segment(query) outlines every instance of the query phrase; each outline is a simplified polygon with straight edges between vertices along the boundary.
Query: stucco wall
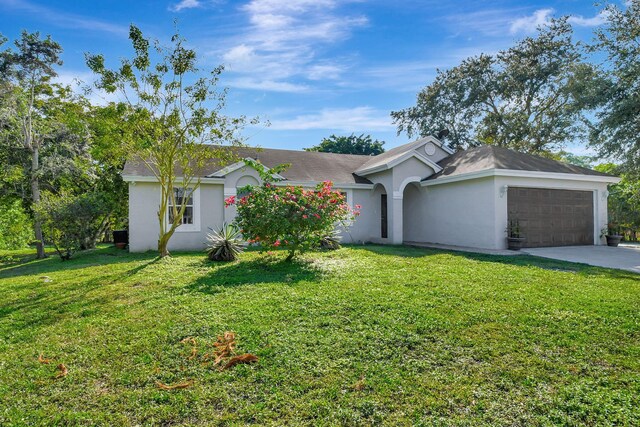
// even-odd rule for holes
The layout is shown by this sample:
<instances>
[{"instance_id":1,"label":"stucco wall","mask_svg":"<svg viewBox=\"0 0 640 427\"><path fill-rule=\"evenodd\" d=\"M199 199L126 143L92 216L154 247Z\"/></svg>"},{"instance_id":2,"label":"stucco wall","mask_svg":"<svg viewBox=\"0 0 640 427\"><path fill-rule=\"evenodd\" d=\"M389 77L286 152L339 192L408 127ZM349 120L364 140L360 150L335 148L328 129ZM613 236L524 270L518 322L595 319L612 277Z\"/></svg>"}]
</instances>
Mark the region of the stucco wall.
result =
<instances>
[{"instance_id":1,"label":"stucco wall","mask_svg":"<svg viewBox=\"0 0 640 427\"><path fill-rule=\"evenodd\" d=\"M480 179L457 182L422 188L420 192L422 196L420 205L405 213L405 220L414 225L415 229L411 234L412 240L418 242L438 243L461 246L492 248L496 248L495 235L496 235L494 178L490 177ZM412 192L406 195L412 197Z\"/></svg>"},{"instance_id":2,"label":"stucco wall","mask_svg":"<svg viewBox=\"0 0 640 427\"><path fill-rule=\"evenodd\" d=\"M160 188L159 184L138 182L129 186L129 225L130 241L129 248L131 252L141 252L157 249L157 242L159 231L159 225L157 214L160 202ZM193 215L200 215L200 224L199 231L181 231L179 227L169 242L169 250L203 250L206 246L205 237L209 227L216 229L224 222L223 201L223 186L219 184L202 184L200 188L200 202Z\"/></svg>"}]
</instances>

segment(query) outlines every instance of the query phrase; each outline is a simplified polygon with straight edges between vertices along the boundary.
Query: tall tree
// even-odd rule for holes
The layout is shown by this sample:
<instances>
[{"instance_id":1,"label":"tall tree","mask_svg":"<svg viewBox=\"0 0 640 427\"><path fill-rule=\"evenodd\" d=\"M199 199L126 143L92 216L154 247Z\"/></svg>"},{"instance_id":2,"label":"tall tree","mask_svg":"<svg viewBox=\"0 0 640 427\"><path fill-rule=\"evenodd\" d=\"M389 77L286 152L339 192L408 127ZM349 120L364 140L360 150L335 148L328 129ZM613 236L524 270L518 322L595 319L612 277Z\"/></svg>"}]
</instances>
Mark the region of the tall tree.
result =
<instances>
[{"instance_id":1,"label":"tall tree","mask_svg":"<svg viewBox=\"0 0 640 427\"><path fill-rule=\"evenodd\" d=\"M88 54L86 58L87 65L98 77L96 88L111 93L120 93L128 107L125 119L127 124L122 141L131 159L144 163L157 179L161 190L161 198L157 213L159 222L158 250L161 257L169 255L168 244L175 231L182 223L187 204L193 193L201 184L202 172L211 158L229 158L230 152L221 145L242 145L243 139L237 134L247 121L244 117L231 118L222 114L226 97L226 90L217 90L218 79L224 67L215 68L207 75L202 75L197 66L196 52L186 46L184 38L177 33L172 38L170 47L164 47L158 40L152 45L137 26L131 25L129 35L134 51L133 59L121 59L119 68L111 69L106 66L104 56Z\"/></svg>"},{"instance_id":2,"label":"tall tree","mask_svg":"<svg viewBox=\"0 0 640 427\"><path fill-rule=\"evenodd\" d=\"M304 149L307 151L312 151L336 153L346 154L369 155L377 155L382 153L385 151L383 147L385 143L384 141L372 140L372 136L362 134L358 136L352 134L348 136L340 136L332 135L328 138L324 138L319 145L307 148Z\"/></svg>"},{"instance_id":3,"label":"tall tree","mask_svg":"<svg viewBox=\"0 0 640 427\"><path fill-rule=\"evenodd\" d=\"M596 30L596 42L592 49L604 53L606 58L603 71L611 78L611 85L600 93L605 104L597 114L598 121L592 129L590 137L591 144L598 149L602 156L618 158L625 163L627 171L640 175L640 0L629 0L625 9L609 3L605 8L606 25Z\"/></svg>"},{"instance_id":4,"label":"tall tree","mask_svg":"<svg viewBox=\"0 0 640 427\"><path fill-rule=\"evenodd\" d=\"M443 129L450 131L444 141L453 148L460 149L484 143L512 148L524 152L548 155L584 134L586 130L582 122L585 112L595 107L597 98L594 88L598 80L594 68L585 62L581 51L572 39L572 30L565 17L540 28L537 36L525 38L511 48L494 55L482 55L466 59L458 66L446 71L439 71L435 81L418 94L416 106L391 113L398 131L423 136L436 134Z\"/></svg>"},{"instance_id":5,"label":"tall tree","mask_svg":"<svg viewBox=\"0 0 640 427\"><path fill-rule=\"evenodd\" d=\"M27 150L30 156L31 166L29 176L30 181L31 199L34 205L40 201L40 185L39 180L41 171L40 158L40 151L44 140L51 130L49 120L41 112L41 106L51 94L50 79L56 76L55 66L63 65L60 59L62 47L48 36L42 40L38 32L30 33L23 31L20 38L14 42L16 48L0 51L0 74L3 80L3 89L11 92L10 97L6 98L14 100L14 111L23 148ZM34 232L37 244L37 258L45 258L45 254L41 223L37 218L34 222ZM2 37L0 44L6 43L6 38Z\"/></svg>"}]
</instances>

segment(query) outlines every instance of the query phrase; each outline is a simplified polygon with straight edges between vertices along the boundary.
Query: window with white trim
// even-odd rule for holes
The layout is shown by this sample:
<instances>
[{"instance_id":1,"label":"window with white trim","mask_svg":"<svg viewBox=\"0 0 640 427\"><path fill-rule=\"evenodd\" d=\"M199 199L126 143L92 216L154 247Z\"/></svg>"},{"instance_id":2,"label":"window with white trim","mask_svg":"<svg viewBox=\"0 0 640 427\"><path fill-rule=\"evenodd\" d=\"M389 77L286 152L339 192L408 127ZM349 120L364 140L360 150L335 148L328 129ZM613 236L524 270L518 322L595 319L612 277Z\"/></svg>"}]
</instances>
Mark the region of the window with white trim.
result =
<instances>
[{"instance_id":1,"label":"window with white trim","mask_svg":"<svg viewBox=\"0 0 640 427\"><path fill-rule=\"evenodd\" d=\"M186 197L185 211L184 212L181 223L183 225L194 225L194 191L190 188L174 187L174 195L175 199L176 209L180 209L185 198ZM169 200L168 210L169 216L169 223L173 223L173 205L171 204L171 200Z\"/></svg>"}]
</instances>

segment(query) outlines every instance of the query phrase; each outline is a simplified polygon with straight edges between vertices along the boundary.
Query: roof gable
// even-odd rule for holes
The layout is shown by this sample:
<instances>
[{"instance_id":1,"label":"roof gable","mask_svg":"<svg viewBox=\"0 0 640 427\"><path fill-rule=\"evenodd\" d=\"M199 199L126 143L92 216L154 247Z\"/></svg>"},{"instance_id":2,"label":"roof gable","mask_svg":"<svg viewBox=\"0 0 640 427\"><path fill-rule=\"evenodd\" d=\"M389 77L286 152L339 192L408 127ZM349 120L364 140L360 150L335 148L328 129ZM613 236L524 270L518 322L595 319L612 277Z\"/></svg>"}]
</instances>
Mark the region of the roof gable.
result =
<instances>
[{"instance_id":1,"label":"roof gable","mask_svg":"<svg viewBox=\"0 0 640 427\"><path fill-rule=\"evenodd\" d=\"M590 169L534 155L519 152L505 148L488 145L484 145L457 152L453 155L442 160L438 163L442 170L426 179L434 180L461 175L469 174L487 170L504 170L570 174L592 176L602 176L609 177L610 175Z\"/></svg>"},{"instance_id":2,"label":"roof gable","mask_svg":"<svg viewBox=\"0 0 640 427\"><path fill-rule=\"evenodd\" d=\"M434 144L449 154L454 153L451 149L447 147L434 137L429 136L394 148L386 152L372 158L355 171L357 174L364 175L378 172L389 169L411 157L415 157L430 167L436 172L440 172L441 168L437 163L417 151L420 148L430 142Z\"/></svg>"}]
</instances>

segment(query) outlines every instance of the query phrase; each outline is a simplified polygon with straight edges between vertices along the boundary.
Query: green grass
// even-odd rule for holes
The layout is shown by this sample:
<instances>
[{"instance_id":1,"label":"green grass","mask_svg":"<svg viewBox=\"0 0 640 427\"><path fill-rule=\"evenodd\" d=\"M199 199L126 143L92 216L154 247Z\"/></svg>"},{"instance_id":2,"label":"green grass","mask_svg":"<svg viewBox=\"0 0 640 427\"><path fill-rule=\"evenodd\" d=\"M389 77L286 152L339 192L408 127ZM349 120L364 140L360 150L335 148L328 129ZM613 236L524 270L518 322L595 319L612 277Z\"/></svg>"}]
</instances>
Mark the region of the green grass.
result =
<instances>
[{"instance_id":1,"label":"green grass","mask_svg":"<svg viewBox=\"0 0 640 427\"><path fill-rule=\"evenodd\" d=\"M309 254L291 265L277 261L285 256L279 253L268 259L256 252L246 252L238 263L210 264L203 254L177 254L166 260L156 260L153 254L130 254L110 248L100 248L63 263L58 259L34 260L25 253L0 252L0 425L431 425L640 425L640 275L529 257L497 257L401 247L366 246ZM240 351L258 354L259 364L238 366L223 372L188 358L190 347L179 342L190 335L199 340L201 352L225 329L238 333ZM69 367L67 377L54 380L55 366L37 363L39 353ZM154 382L174 383L193 379L193 387L172 391L159 390ZM361 391L353 386L364 377Z\"/></svg>"}]
</instances>

